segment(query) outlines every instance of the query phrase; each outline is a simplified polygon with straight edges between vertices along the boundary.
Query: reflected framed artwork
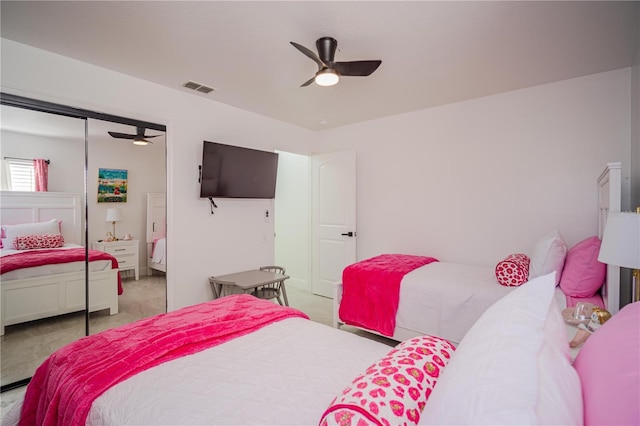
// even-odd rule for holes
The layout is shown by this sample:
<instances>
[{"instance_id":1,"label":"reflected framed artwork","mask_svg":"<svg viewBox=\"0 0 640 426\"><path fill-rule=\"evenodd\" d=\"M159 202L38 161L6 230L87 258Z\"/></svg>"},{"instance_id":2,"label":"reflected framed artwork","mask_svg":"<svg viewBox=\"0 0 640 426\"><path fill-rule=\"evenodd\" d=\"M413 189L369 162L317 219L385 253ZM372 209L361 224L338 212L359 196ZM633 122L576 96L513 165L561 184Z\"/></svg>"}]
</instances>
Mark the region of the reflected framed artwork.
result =
<instances>
[{"instance_id":1,"label":"reflected framed artwork","mask_svg":"<svg viewBox=\"0 0 640 426\"><path fill-rule=\"evenodd\" d=\"M127 202L128 171L126 170L118 169L98 168L98 203L113 202Z\"/></svg>"}]
</instances>

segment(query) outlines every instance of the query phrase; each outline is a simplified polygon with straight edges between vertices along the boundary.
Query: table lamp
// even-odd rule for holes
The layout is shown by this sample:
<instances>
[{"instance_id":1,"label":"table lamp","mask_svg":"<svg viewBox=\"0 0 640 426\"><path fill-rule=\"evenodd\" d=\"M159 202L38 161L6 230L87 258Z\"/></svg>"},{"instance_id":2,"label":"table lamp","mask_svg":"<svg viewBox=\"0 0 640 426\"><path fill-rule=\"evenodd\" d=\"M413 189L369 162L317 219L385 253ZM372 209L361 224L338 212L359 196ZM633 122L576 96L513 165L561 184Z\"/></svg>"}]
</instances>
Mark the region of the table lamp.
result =
<instances>
[{"instance_id":1,"label":"table lamp","mask_svg":"<svg viewBox=\"0 0 640 426\"><path fill-rule=\"evenodd\" d=\"M626 212L611 212L608 214L598 258L600 262L633 269L632 301L636 301L640 300L640 213Z\"/></svg>"},{"instance_id":2,"label":"table lamp","mask_svg":"<svg viewBox=\"0 0 640 426\"><path fill-rule=\"evenodd\" d=\"M114 240L117 240L116 233L116 225L115 227L116 222L120 221L122 220L122 216L121 212L119 208L108 208L106 212L106 222L112 222L113 228L113 234Z\"/></svg>"}]
</instances>

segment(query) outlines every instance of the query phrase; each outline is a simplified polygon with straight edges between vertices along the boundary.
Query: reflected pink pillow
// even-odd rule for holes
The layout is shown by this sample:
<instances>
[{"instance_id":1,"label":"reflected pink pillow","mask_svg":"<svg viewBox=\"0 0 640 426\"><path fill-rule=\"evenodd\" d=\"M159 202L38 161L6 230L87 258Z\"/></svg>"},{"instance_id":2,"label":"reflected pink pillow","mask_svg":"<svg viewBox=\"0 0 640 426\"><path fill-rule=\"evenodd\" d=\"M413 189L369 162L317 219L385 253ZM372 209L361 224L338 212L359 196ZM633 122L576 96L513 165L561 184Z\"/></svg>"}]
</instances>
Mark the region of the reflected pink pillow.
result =
<instances>
[{"instance_id":1,"label":"reflected pink pillow","mask_svg":"<svg viewBox=\"0 0 640 426\"><path fill-rule=\"evenodd\" d=\"M605 279L606 273L606 264L602 263L597 260L601 243L597 236L592 236L580 242L570 249L567 255L560 282L560 286L565 295L576 297L591 297L600 289Z\"/></svg>"},{"instance_id":2,"label":"reflected pink pillow","mask_svg":"<svg viewBox=\"0 0 640 426\"><path fill-rule=\"evenodd\" d=\"M574 361L574 366L580 376L584 406L584 425L607 425L640 424L640 362L640 301L626 306L594 332L585 343Z\"/></svg>"}]
</instances>

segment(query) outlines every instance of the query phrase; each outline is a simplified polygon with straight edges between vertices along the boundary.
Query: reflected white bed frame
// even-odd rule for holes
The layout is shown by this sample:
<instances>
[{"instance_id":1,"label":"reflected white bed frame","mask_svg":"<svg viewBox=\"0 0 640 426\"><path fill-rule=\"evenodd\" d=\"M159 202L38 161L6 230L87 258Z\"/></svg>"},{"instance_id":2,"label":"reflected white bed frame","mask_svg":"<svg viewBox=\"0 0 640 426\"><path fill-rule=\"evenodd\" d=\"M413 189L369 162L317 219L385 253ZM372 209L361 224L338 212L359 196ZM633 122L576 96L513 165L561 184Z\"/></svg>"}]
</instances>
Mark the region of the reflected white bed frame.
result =
<instances>
[{"instance_id":1,"label":"reflected white bed frame","mask_svg":"<svg viewBox=\"0 0 640 426\"><path fill-rule=\"evenodd\" d=\"M621 208L621 162L609 163L598 179L598 204L599 208L598 227L598 235L601 240L603 234L608 212L619 212ZM613 315L619 311L620 303L620 268L612 265L607 265L607 270L606 281L601 290L606 309ZM339 308L342 295L343 287L342 283L335 283L334 287L333 302L333 316L332 325L337 328L343 324L339 317ZM425 334L424 332L396 326L394 334L391 338L398 341L402 341ZM378 334L377 332L364 329L366 331Z\"/></svg>"},{"instance_id":2,"label":"reflected white bed frame","mask_svg":"<svg viewBox=\"0 0 640 426\"><path fill-rule=\"evenodd\" d=\"M0 275L0 335L4 335L6 326L85 310L85 270L30 278L10 280L2 280ZM1 191L0 222L4 225L47 221L51 219L62 220L61 231L66 242L82 245L82 219L81 198L80 194L45 192L31 192ZM93 312L109 308L110 315L118 314L118 269L89 272L89 311Z\"/></svg>"},{"instance_id":3,"label":"reflected white bed frame","mask_svg":"<svg viewBox=\"0 0 640 426\"><path fill-rule=\"evenodd\" d=\"M152 257L153 243L156 238L165 237L166 221L166 193L147 193L147 218L146 235L148 268L161 271L166 273L166 252L165 255L165 263L157 263L152 261Z\"/></svg>"}]
</instances>

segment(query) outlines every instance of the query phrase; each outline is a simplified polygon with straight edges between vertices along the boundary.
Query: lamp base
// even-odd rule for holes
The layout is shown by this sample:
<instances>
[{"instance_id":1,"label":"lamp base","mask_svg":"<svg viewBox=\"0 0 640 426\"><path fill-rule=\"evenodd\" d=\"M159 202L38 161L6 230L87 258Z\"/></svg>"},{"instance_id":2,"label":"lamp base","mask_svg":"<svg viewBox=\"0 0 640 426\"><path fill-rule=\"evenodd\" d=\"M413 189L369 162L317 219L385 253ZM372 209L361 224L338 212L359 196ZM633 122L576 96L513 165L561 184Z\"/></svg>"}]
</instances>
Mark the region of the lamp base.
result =
<instances>
[{"instance_id":1,"label":"lamp base","mask_svg":"<svg viewBox=\"0 0 640 426\"><path fill-rule=\"evenodd\" d=\"M117 241L119 240L116 235L116 228L115 223L117 222L113 221L112 223L113 227L113 240L111 241Z\"/></svg>"}]
</instances>

